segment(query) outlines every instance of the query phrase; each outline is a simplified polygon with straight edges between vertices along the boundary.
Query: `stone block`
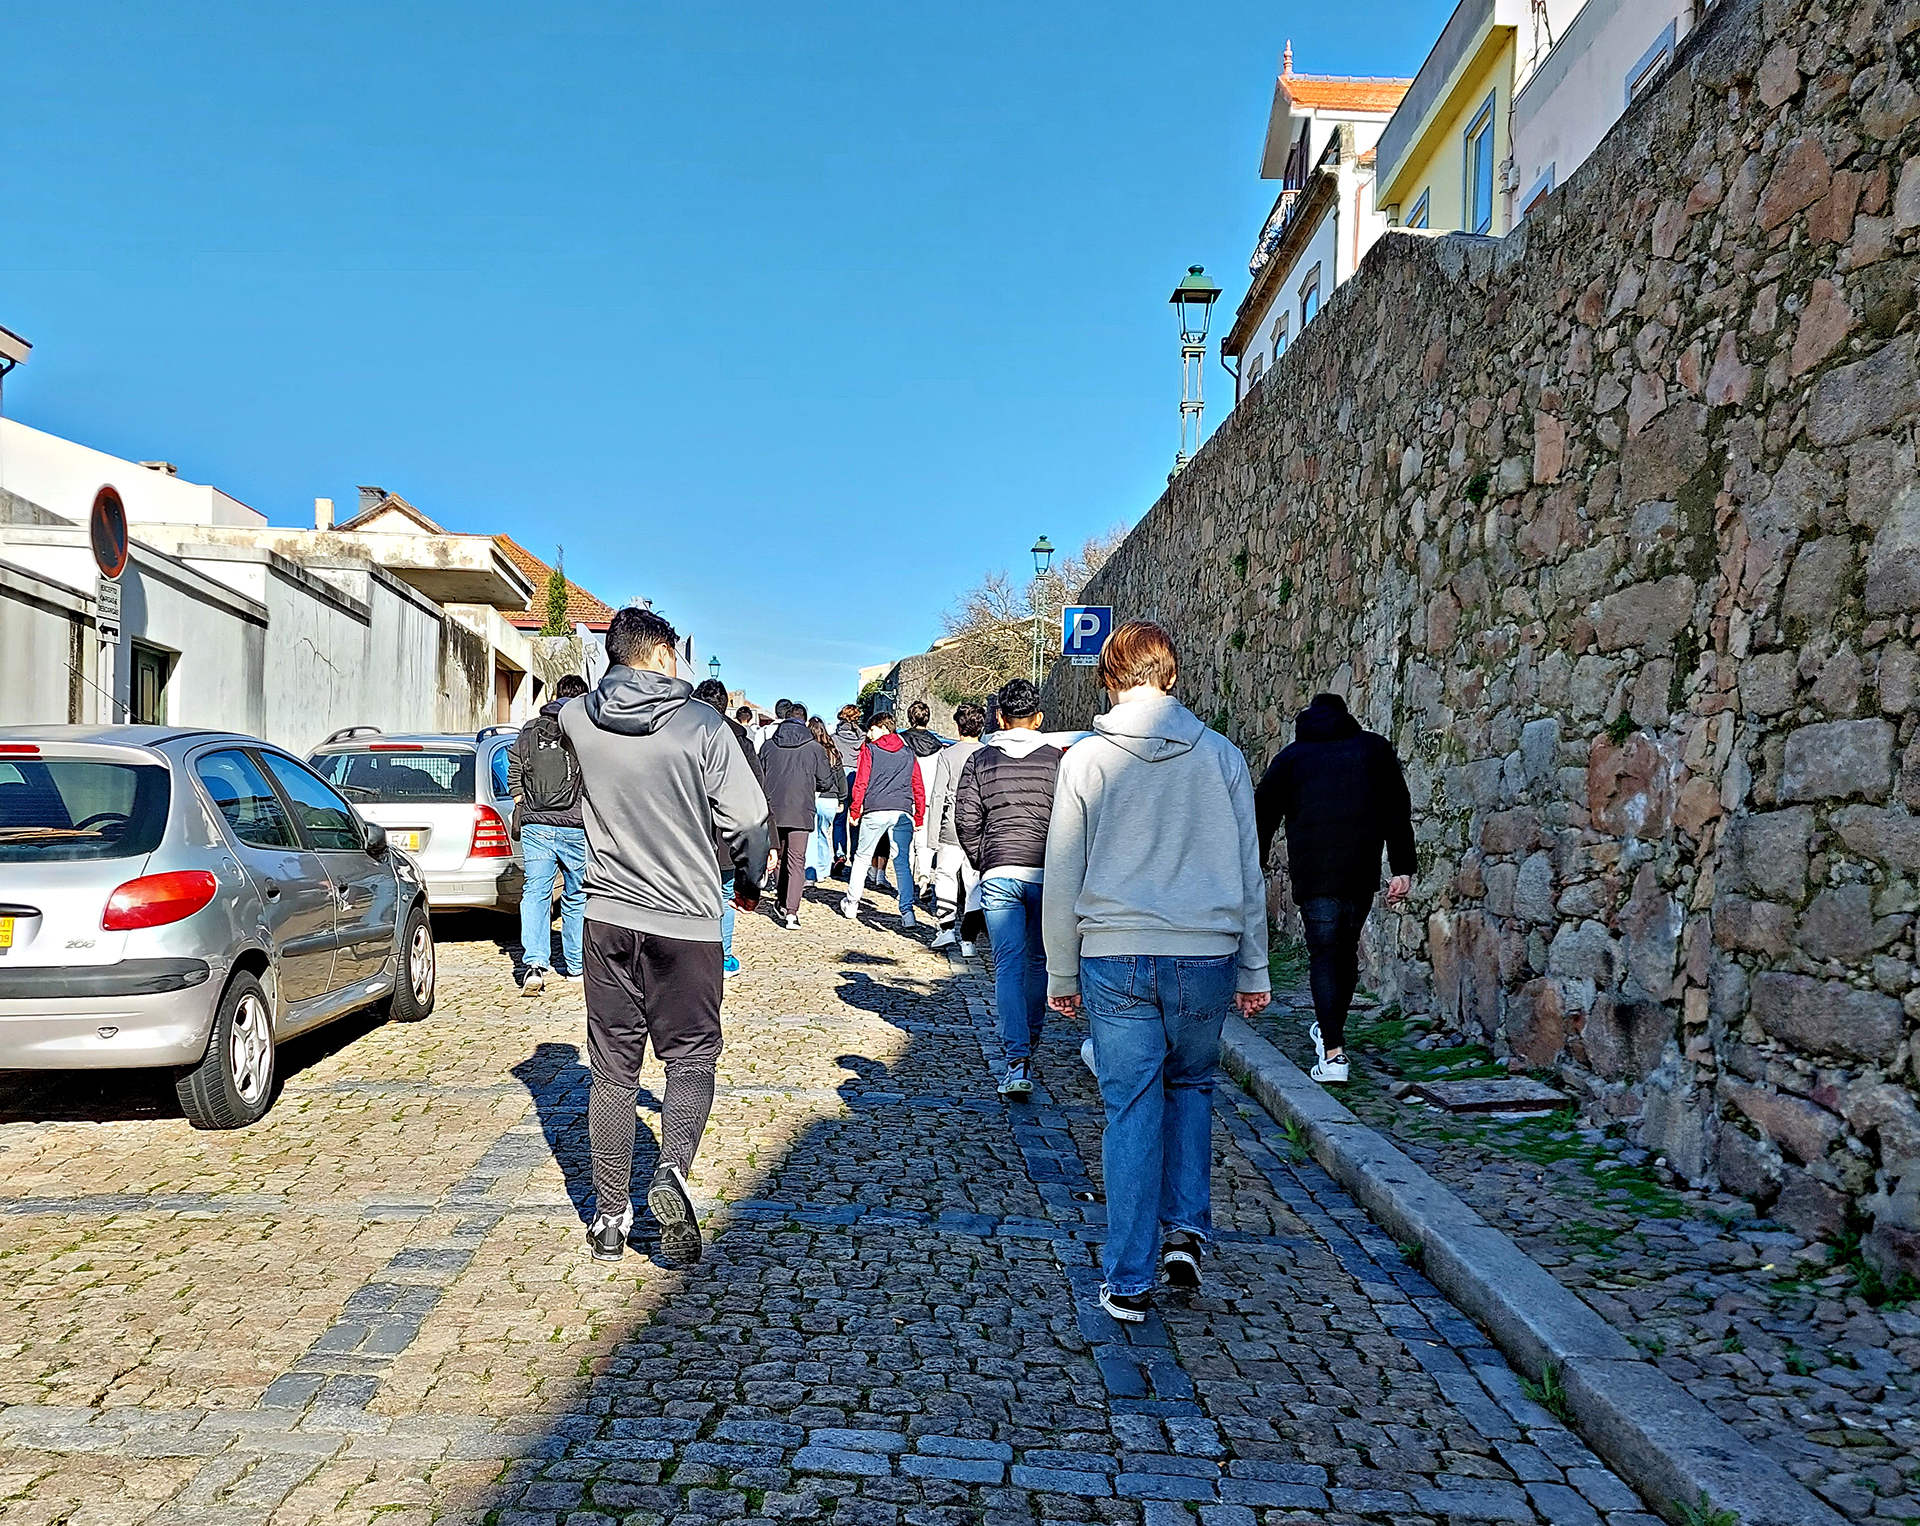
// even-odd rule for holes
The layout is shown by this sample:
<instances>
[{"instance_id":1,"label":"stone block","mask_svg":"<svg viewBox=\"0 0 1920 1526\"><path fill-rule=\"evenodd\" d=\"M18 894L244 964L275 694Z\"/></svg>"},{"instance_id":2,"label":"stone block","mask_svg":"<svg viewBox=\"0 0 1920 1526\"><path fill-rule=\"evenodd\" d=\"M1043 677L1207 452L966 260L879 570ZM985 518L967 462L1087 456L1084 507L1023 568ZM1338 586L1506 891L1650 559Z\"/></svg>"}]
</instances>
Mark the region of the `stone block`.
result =
<instances>
[{"instance_id":1,"label":"stone block","mask_svg":"<svg viewBox=\"0 0 1920 1526\"><path fill-rule=\"evenodd\" d=\"M1883 1162L1906 1160L1920 1161L1920 1111L1911 1092L1903 1085L1883 1081L1855 1084L1844 1093L1841 1106L1848 1123L1861 1138L1877 1143Z\"/></svg>"},{"instance_id":2,"label":"stone block","mask_svg":"<svg viewBox=\"0 0 1920 1526\"><path fill-rule=\"evenodd\" d=\"M1816 380L1810 399L1807 429L1808 442L1818 447L1844 445L1881 432L1920 409L1920 379L1916 375L1912 334L1901 334L1861 361L1830 369Z\"/></svg>"},{"instance_id":3,"label":"stone block","mask_svg":"<svg viewBox=\"0 0 1920 1526\"><path fill-rule=\"evenodd\" d=\"M1794 140L1780 157L1761 197L1756 212L1757 226L1769 232L1828 194L1832 176L1831 166L1819 143L1811 138L1802 137Z\"/></svg>"},{"instance_id":4,"label":"stone block","mask_svg":"<svg viewBox=\"0 0 1920 1526\"><path fill-rule=\"evenodd\" d=\"M1800 727L1787 737L1780 786L1780 798L1789 801L1840 799L1857 796L1873 801L1883 800L1892 786L1894 727L1883 719L1822 722Z\"/></svg>"},{"instance_id":5,"label":"stone block","mask_svg":"<svg viewBox=\"0 0 1920 1526\"><path fill-rule=\"evenodd\" d=\"M1683 1086L1649 1085L1645 1096L1641 1144L1665 1157L1670 1167L1689 1182L1697 1184L1705 1179L1713 1154L1715 1116L1712 1095Z\"/></svg>"},{"instance_id":6,"label":"stone block","mask_svg":"<svg viewBox=\"0 0 1920 1526\"><path fill-rule=\"evenodd\" d=\"M1695 588L1692 578L1684 574L1675 574L1657 581L1632 584L1602 599L1598 631L1599 646L1606 652L1635 648L1650 656L1671 653L1675 636L1692 622Z\"/></svg>"},{"instance_id":7,"label":"stone block","mask_svg":"<svg viewBox=\"0 0 1920 1526\"><path fill-rule=\"evenodd\" d=\"M893 1472L889 1458L883 1454L819 1445L811 1445L801 1448L795 1455L792 1466L798 1471L850 1477L888 1477Z\"/></svg>"},{"instance_id":8,"label":"stone block","mask_svg":"<svg viewBox=\"0 0 1920 1526\"><path fill-rule=\"evenodd\" d=\"M1681 488L1708 459L1710 449L1706 433L1706 409L1696 406L1673 406L1625 443L1621 453L1621 499L1630 508L1647 501L1676 498Z\"/></svg>"},{"instance_id":9,"label":"stone block","mask_svg":"<svg viewBox=\"0 0 1920 1526\"><path fill-rule=\"evenodd\" d=\"M1766 896L1797 902L1805 894L1813 813L1805 806L1776 811L1738 815L1729 821L1723 840L1723 883L1733 889L1749 889Z\"/></svg>"},{"instance_id":10,"label":"stone block","mask_svg":"<svg viewBox=\"0 0 1920 1526\"><path fill-rule=\"evenodd\" d=\"M1648 863L1636 875L1633 893L1621 910L1619 918L1627 989L1657 1001L1665 999L1671 989L1683 916L1679 903L1660 886L1654 867Z\"/></svg>"},{"instance_id":11,"label":"stone block","mask_svg":"<svg viewBox=\"0 0 1920 1526\"><path fill-rule=\"evenodd\" d=\"M1556 917L1555 878L1551 853L1540 851L1528 856L1519 867L1513 891L1513 913L1527 922L1538 924L1552 923Z\"/></svg>"},{"instance_id":12,"label":"stone block","mask_svg":"<svg viewBox=\"0 0 1920 1526\"><path fill-rule=\"evenodd\" d=\"M1855 963L1894 940L1907 921L1904 917L1874 918L1871 888L1864 884L1850 884L1822 890L1804 912L1795 942L1811 959Z\"/></svg>"},{"instance_id":13,"label":"stone block","mask_svg":"<svg viewBox=\"0 0 1920 1526\"><path fill-rule=\"evenodd\" d=\"M1531 1067L1543 1069L1552 1065L1564 1049L1570 1025L1559 983L1549 977L1538 977L1522 986L1507 1003L1504 1020L1510 1052Z\"/></svg>"},{"instance_id":14,"label":"stone block","mask_svg":"<svg viewBox=\"0 0 1920 1526\"><path fill-rule=\"evenodd\" d=\"M1660 1002L1647 1000L1619 1001L1603 998L1595 1003L1594 1010L1587 1015L1582 1030L1583 1041L1595 1073L1609 1079L1643 1078L1658 1068L1667 1043L1676 1033L1676 1015Z\"/></svg>"},{"instance_id":15,"label":"stone block","mask_svg":"<svg viewBox=\"0 0 1920 1526\"><path fill-rule=\"evenodd\" d=\"M1899 1042L1905 1025L1901 1002L1878 992L1860 989L1838 981L1826 981L1770 970L1757 975L1752 982L1752 1013L1769 1034L1792 1046L1809 1051L1853 1056L1864 1059L1887 1059Z\"/></svg>"},{"instance_id":16,"label":"stone block","mask_svg":"<svg viewBox=\"0 0 1920 1526\"><path fill-rule=\"evenodd\" d=\"M1479 845L1487 855L1497 857L1526 853L1543 839L1541 816L1533 807L1519 807L1490 813L1482 823Z\"/></svg>"},{"instance_id":17,"label":"stone block","mask_svg":"<svg viewBox=\"0 0 1920 1526\"><path fill-rule=\"evenodd\" d=\"M1920 608L1920 494L1906 489L1893 499L1869 549L1866 563L1865 606L1870 614L1900 614Z\"/></svg>"},{"instance_id":18,"label":"stone block","mask_svg":"<svg viewBox=\"0 0 1920 1526\"><path fill-rule=\"evenodd\" d=\"M1830 1147L1846 1132L1842 1119L1802 1097L1722 1077L1720 1084L1723 1094L1768 1137L1801 1162L1810 1164L1823 1158Z\"/></svg>"},{"instance_id":19,"label":"stone block","mask_svg":"<svg viewBox=\"0 0 1920 1526\"><path fill-rule=\"evenodd\" d=\"M1803 545L1794 556L1781 601L1781 612L1786 619L1798 622L1807 629L1824 631L1830 627L1833 613L1845 596L1857 563L1853 540L1846 536L1828 536Z\"/></svg>"},{"instance_id":20,"label":"stone block","mask_svg":"<svg viewBox=\"0 0 1920 1526\"><path fill-rule=\"evenodd\" d=\"M909 1476L976 1484L998 1484L1004 1481L1006 1466L999 1460L916 1454L900 1458L901 1472Z\"/></svg>"},{"instance_id":21,"label":"stone block","mask_svg":"<svg viewBox=\"0 0 1920 1526\"><path fill-rule=\"evenodd\" d=\"M1598 828L1619 836L1651 841L1665 837L1670 829L1683 769L1670 740L1637 733L1618 746L1605 736L1595 738L1590 750L1587 802L1590 819Z\"/></svg>"},{"instance_id":22,"label":"stone block","mask_svg":"<svg viewBox=\"0 0 1920 1526\"><path fill-rule=\"evenodd\" d=\"M1011 1462L1013 1455L1012 1448L1004 1443L957 1436L925 1435L918 1438L915 1444L916 1450L926 1455L1005 1462Z\"/></svg>"},{"instance_id":23,"label":"stone block","mask_svg":"<svg viewBox=\"0 0 1920 1526\"><path fill-rule=\"evenodd\" d=\"M1742 709L1747 713L1764 717L1782 714L1794 706L1798 681L1798 653L1786 651L1757 653L1738 669L1739 690Z\"/></svg>"},{"instance_id":24,"label":"stone block","mask_svg":"<svg viewBox=\"0 0 1920 1526\"><path fill-rule=\"evenodd\" d=\"M1714 904L1714 936L1720 946L1780 958L1792 944L1797 918L1793 908L1773 902L1753 900L1735 894L1726 894L1717 898Z\"/></svg>"},{"instance_id":25,"label":"stone block","mask_svg":"<svg viewBox=\"0 0 1920 1526\"><path fill-rule=\"evenodd\" d=\"M1772 1209L1773 1216L1807 1239L1829 1239L1840 1233L1846 1223L1846 1199L1839 1191L1803 1172L1790 1171Z\"/></svg>"},{"instance_id":26,"label":"stone block","mask_svg":"<svg viewBox=\"0 0 1920 1526\"><path fill-rule=\"evenodd\" d=\"M1536 788L1549 788L1553 784L1556 767L1556 756L1561 734L1561 726L1558 717L1547 717L1529 721L1521 727L1519 747L1525 776L1529 784Z\"/></svg>"},{"instance_id":27,"label":"stone block","mask_svg":"<svg viewBox=\"0 0 1920 1526\"><path fill-rule=\"evenodd\" d=\"M1778 1192L1782 1177L1780 1160L1762 1144L1733 1127L1722 1127L1717 1144L1717 1167L1721 1185L1726 1190L1748 1198L1763 1206L1770 1204Z\"/></svg>"},{"instance_id":28,"label":"stone block","mask_svg":"<svg viewBox=\"0 0 1920 1526\"><path fill-rule=\"evenodd\" d=\"M1016 1465L1010 1469L1010 1482L1016 1487L1034 1491L1082 1497L1106 1497L1112 1494L1112 1481L1106 1474L1053 1468Z\"/></svg>"}]
</instances>

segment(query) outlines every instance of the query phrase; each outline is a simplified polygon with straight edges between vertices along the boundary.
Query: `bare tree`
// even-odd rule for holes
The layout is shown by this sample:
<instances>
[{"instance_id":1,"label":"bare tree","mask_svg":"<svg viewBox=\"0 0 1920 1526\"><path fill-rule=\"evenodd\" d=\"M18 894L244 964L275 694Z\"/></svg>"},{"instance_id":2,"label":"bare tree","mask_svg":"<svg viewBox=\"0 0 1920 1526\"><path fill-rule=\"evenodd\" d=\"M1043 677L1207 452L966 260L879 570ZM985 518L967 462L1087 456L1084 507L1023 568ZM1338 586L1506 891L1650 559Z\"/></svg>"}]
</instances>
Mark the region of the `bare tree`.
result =
<instances>
[{"instance_id":1,"label":"bare tree","mask_svg":"<svg viewBox=\"0 0 1920 1526\"><path fill-rule=\"evenodd\" d=\"M943 616L945 637L930 654L934 689L949 704L988 695L1013 677L1032 675L1037 635L1043 673L1061 650L1062 612L1124 540L1128 530L1122 524L1089 538L1078 551L1067 555L1055 568L1019 587L1005 570L995 570L962 594Z\"/></svg>"}]
</instances>

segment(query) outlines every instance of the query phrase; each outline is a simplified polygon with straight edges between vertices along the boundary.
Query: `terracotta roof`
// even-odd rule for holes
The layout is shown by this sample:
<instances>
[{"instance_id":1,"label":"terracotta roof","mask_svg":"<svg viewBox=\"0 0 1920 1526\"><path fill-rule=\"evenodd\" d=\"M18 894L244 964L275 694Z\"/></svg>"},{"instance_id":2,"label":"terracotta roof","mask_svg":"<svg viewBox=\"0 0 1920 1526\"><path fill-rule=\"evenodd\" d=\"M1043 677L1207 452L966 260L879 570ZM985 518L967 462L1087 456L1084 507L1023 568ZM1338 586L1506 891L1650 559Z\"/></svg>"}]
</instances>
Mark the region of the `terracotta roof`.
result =
<instances>
[{"instance_id":1,"label":"terracotta roof","mask_svg":"<svg viewBox=\"0 0 1920 1526\"><path fill-rule=\"evenodd\" d=\"M1409 79L1394 79L1298 75L1287 73L1279 76L1278 85L1295 105L1305 109L1386 114L1393 112L1413 82Z\"/></svg>"},{"instance_id":2,"label":"terracotta roof","mask_svg":"<svg viewBox=\"0 0 1920 1526\"><path fill-rule=\"evenodd\" d=\"M1371 167L1376 164L1377 153L1376 148L1370 147L1359 155L1357 163L1363 167Z\"/></svg>"},{"instance_id":3,"label":"terracotta roof","mask_svg":"<svg viewBox=\"0 0 1920 1526\"><path fill-rule=\"evenodd\" d=\"M504 618L518 629L537 631L545 624L545 598L548 579L553 569L509 537L497 534L493 539L510 561L529 578L534 588L534 605L520 612L504 612ZM613 618L616 611L569 579L567 585L567 612L569 628L583 623L591 629L604 631Z\"/></svg>"}]
</instances>

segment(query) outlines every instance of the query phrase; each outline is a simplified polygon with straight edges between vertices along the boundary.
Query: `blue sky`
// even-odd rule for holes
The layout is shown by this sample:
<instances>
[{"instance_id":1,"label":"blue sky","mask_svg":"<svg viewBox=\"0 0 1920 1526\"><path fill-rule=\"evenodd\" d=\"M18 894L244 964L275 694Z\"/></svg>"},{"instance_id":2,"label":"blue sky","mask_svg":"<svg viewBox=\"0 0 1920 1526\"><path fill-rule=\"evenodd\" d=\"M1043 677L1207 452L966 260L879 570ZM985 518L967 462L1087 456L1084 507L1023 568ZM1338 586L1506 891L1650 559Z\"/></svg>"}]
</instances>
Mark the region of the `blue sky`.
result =
<instances>
[{"instance_id":1,"label":"blue sky","mask_svg":"<svg viewBox=\"0 0 1920 1526\"><path fill-rule=\"evenodd\" d=\"M1364 0L1348 6L1049 4L560 4L98 5L79 2L11 13L0 320L37 344L5 389L11 417L134 459L165 458L287 523L306 522L317 494L349 507L361 482L398 491L452 529L508 532L614 603L643 594L722 659L729 683L826 704L851 696L854 667L925 647L955 592L995 566L1023 570L1036 533L1064 547L1152 505L1176 450L1179 365L1167 295L1189 263L1204 263L1234 304L1272 188L1258 180L1258 154L1281 43L1291 35L1302 72L1411 74L1447 15L1443 0ZM1231 383L1209 360L1210 424L1222 418Z\"/></svg>"}]
</instances>

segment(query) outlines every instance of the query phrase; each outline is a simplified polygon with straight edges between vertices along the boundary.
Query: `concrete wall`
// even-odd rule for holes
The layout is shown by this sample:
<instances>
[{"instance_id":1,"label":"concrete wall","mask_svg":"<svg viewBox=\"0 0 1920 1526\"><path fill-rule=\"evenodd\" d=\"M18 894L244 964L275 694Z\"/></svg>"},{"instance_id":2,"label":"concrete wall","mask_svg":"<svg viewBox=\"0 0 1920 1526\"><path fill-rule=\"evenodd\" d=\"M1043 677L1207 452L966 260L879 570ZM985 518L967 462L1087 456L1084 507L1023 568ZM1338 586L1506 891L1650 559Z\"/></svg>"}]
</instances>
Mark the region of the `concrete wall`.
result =
<instances>
[{"instance_id":1,"label":"concrete wall","mask_svg":"<svg viewBox=\"0 0 1920 1526\"><path fill-rule=\"evenodd\" d=\"M75 693L75 658L84 676L92 677L92 599L86 594L0 559L0 702L0 719L12 724L65 723L91 715L89 696Z\"/></svg>"},{"instance_id":2,"label":"concrete wall","mask_svg":"<svg viewBox=\"0 0 1920 1526\"><path fill-rule=\"evenodd\" d=\"M119 491L130 522L173 522L212 526L265 526L265 516L215 487L191 482L0 417L0 486L72 522L86 524L98 488L109 483Z\"/></svg>"},{"instance_id":3,"label":"concrete wall","mask_svg":"<svg viewBox=\"0 0 1920 1526\"><path fill-rule=\"evenodd\" d=\"M1749 1194L1800 1229L1837 1234L1850 1211L1871 1220L1870 1253L1920 1270L1920 1121L1913 1061L1920 1002L1920 495L1914 468L1920 401L1920 7L1911 0L1725 0L1681 46L1675 69L1620 120L1579 174L1503 241L1387 235L1277 370L1218 430L1081 597L1168 622L1183 648L1182 695L1241 743L1257 773L1289 736L1289 717L1318 688L1337 688L1406 758L1423 858L1412 915L1377 913L1367 933L1371 978L1392 997L1564 1078L1594 1115L1624 1118L1682 1175ZM1090 670L1056 669L1052 709L1068 724L1093 710Z\"/></svg>"}]
</instances>

